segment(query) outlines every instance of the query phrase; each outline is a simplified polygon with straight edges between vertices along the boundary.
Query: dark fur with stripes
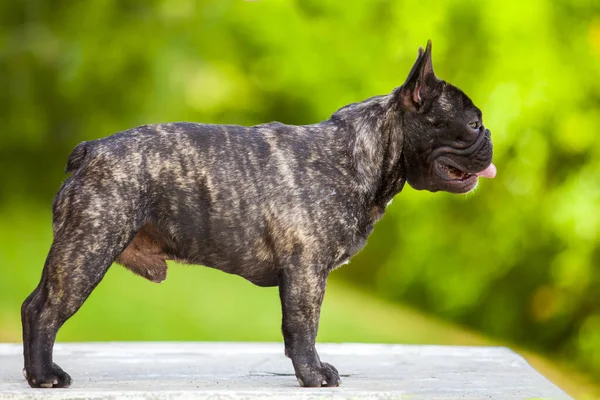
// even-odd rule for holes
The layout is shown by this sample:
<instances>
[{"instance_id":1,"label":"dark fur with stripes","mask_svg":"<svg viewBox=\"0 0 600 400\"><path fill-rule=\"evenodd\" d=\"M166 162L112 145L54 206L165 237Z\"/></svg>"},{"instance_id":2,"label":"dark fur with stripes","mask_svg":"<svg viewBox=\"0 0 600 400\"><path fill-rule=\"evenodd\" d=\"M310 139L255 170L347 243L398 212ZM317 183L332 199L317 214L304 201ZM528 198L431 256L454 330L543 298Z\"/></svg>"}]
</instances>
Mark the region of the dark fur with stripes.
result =
<instances>
[{"instance_id":1,"label":"dark fur with stripes","mask_svg":"<svg viewBox=\"0 0 600 400\"><path fill-rule=\"evenodd\" d=\"M80 143L69 157L66 170L71 174L62 185L53 203L53 240L40 283L22 306L25 372L31 387L67 387L72 379L53 362L52 351L58 328L78 310L114 261L156 283L167 278L167 260L203 265L241 276L259 286L279 286L283 316L283 331L286 353L291 359L301 386L336 386L341 382L336 368L320 360L315 348L320 310L328 274L359 251L365 244L370 232L392 198L401 191L406 182L419 189L461 192L473 189L436 175L431 157L437 149L448 147L443 156L465 171L479 171L491 163L491 143L488 131L482 128L478 137L469 132L464 122L482 114L460 90L434 76L431 67L430 46L420 54L406 83L389 94L340 108L330 119L314 125L290 126L275 122L251 127L186 123L174 123L142 126L98 140Z\"/></svg>"}]
</instances>

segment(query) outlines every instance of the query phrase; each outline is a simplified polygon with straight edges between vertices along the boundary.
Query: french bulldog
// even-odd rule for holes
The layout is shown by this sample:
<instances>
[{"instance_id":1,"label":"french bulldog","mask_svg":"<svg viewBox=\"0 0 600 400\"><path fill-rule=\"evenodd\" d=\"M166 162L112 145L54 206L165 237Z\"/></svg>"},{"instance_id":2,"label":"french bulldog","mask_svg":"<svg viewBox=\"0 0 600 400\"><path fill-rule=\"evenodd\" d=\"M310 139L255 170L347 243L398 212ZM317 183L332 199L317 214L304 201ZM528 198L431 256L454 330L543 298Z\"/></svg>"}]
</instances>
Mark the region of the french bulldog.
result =
<instances>
[{"instance_id":1,"label":"french bulldog","mask_svg":"<svg viewBox=\"0 0 600 400\"><path fill-rule=\"evenodd\" d=\"M275 122L250 127L188 123L170 123L141 126L97 140L80 143L68 158L66 172L71 174L62 185L53 202L53 239L39 284L22 305L25 377L32 388L62 388L71 385L71 377L53 362L53 347L58 330L82 305L114 262L157 284L166 278L168 260L211 267L243 277L258 286L279 286L285 354L291 359L299 385L306 387L339 386L341 377L335 367L321 360L315 347L321 306L329 273L362 249L390 200L403 189L405 182L417 190L465 193L475 189L479 177L493 178L497 171L493 163L490 131L483 126L482 113L460 89L436 77L433 71L430 40L425 50L419 48L418 57L403 85L386 94L340 108L327 120L313 125L293 126Z\"/></svg>"}]
</instances>

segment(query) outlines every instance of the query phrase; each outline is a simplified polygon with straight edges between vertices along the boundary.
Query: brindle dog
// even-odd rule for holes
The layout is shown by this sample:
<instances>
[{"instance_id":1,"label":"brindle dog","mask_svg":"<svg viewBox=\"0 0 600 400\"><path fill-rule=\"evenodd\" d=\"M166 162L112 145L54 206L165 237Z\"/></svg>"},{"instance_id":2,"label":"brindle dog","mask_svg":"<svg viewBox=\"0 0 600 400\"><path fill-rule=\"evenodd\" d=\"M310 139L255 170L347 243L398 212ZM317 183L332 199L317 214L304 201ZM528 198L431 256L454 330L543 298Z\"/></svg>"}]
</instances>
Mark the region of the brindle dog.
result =
<instances>
[{"instance_id":1,"label":"brindle dog","mask_svg":"<svg viewBox=\"0 0 600 400\"><path fill-rule=\"evenodd\" d=\"M101 139L79 144L69 157L66 171L70 173L53 202L53 239L39 285L22 305L25 375L30 387L57 388L70 386L72 378L53 362L53 347L58 329L78 310L115 261L154 283L166 279L167 260L203 265L241 276L259 286L279 286L283 317L282 328L286 354L291 358L299 384L308 387L340 385L338 370L321 360L314 346L328 273L348 260L362 248L389 201L401 191L406 181L415 189L464 193L475 188L479 176L494 177L490 132L482 125L481 112L461 90L436 77L432 69L430 41L424 52L422 47L405 83L388 94L343 107L325 121L314 125L290 126L275 122L251 127L186 123L173 123L142 126Z\"/></svg>"}]
</instances>

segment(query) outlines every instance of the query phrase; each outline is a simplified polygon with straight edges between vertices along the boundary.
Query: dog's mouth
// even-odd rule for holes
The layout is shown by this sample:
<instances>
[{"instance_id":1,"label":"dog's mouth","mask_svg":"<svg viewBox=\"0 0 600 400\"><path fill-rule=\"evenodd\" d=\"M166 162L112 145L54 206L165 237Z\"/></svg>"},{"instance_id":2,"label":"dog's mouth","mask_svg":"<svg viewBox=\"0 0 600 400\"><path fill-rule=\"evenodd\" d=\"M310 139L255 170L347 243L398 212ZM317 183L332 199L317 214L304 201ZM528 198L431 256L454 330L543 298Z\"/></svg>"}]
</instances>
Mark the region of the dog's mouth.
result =
<instances>
[{"instance_id":1,"label":"dog's mouth","mask_svg":"<svg viewBox=\"0 0 600 400\"><path fill-rule=\"evenodd\" d=\"M466 193L471 191L477 186L479 177L494 179L496 175L496 167L492 162L492 146L489 133L486 129L484 134L480 135L471 145L461 145L457 142L445 143L441 146L434 148L423 162L421 169L414 168L413 173L409 167L407 171L407 180L412 187L419 190L440 191L446 191L452 193Z\"/></svg>"},{"instance_id":2,"label":"dog's mouth","mask_svg":"<svg viewBox=\"0 0 600 400\"><path fill-rule=\"evenodd\" d=\"M447 164L439 163L438 167L443 176L442 177L446 180L463 181L470 178L474 176L474 174L462 171L457 168Z\"/></svg>"},{"instance_id":3,"label":"dog's mouth","mask_svg":"<svg viewBox=\"0 0 600 400\"><path fill-rule=\"evenodd\" d=\"M486 167L476 172L470 172L456 163L446 158L436 160L435 164L435 168L438 176L451 185L465 186L465 187L475 186L479 177L494 178L496 174L496 167L492 162Z\"/></svg>"}]
</instances>

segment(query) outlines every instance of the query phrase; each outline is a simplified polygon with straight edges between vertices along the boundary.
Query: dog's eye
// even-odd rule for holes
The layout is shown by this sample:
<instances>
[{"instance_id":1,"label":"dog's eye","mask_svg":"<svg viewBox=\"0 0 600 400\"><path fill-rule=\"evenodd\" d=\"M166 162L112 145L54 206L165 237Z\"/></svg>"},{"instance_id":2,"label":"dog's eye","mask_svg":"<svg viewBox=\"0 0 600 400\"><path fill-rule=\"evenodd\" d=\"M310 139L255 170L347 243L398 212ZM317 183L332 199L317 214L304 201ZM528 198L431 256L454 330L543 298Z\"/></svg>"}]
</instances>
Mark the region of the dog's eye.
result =
<instances>
[{"instance_id":1,"label":"dog's eye","mask_svg":"<svg viewBox=\"0 0 600 400\"><path fill-rule=\"evenodd\" d=\"M468 123L468 126L473 129L479 129L480 127L480 122L478 121L475 121Z\"/></svg>"}]
</instances>

